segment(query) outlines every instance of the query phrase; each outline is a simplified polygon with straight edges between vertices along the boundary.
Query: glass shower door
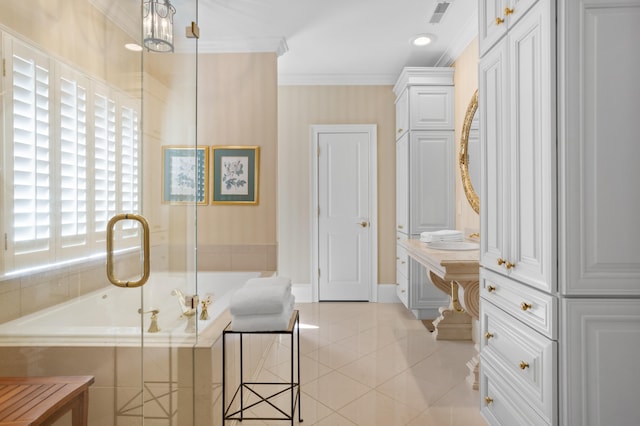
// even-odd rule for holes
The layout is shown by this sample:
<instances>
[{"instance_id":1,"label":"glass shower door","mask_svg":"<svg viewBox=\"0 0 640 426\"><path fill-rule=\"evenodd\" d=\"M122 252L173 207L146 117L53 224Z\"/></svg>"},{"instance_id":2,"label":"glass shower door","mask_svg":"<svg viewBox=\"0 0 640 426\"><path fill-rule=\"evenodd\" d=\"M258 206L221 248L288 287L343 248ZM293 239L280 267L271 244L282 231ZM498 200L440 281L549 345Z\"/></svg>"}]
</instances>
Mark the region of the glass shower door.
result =
<instances>
[{"instance_id":1,"label":"glass shower door","mask_svg":"<svg viewBox=\"0 0 640 426\"><path fill-rule=\"evenodd\" d=\"M197 142L196 102L197 76L197 40L187 37L184 28L197 20L197 0L187 0L177 3L173 52L157 53L139 49L142 45L144 1L71 0L52 2L37 0L6 0L0 10L0 49L4 60L0 86L0 101L3 174L0 220L5 249L0 261L0 360L0 376L58 376L93 375L96 381L90 388L89 424L95 425L189 425L198 423L194 409L193 350L198 334L189 328L191 295L197 295L197 214L199 181L196 176L191 198L185 188L171 188L181 165L194 164L197 170L202 161ZM107 245L111 244L110 275L123 286L110 285L105 269ZM127 215L109 229L109 220L122 214Z\"/></svg>"}]
</instances>

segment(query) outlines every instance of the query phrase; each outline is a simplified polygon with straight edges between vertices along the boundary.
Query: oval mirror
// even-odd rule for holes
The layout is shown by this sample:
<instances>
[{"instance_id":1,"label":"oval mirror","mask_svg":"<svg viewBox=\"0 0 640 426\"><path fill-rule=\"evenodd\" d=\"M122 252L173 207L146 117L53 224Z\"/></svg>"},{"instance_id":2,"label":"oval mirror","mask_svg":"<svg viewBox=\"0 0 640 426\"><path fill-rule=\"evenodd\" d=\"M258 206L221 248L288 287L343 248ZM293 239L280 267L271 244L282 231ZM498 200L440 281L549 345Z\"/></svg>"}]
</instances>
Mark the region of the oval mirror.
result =
<instances>
[{"instance_id":1,"label":"oval mirror","mask_svg":"<svg viewBox=\"0 0 640 426\"><path fill-rule=\"evenodd\" d=\"M480 154L479 131L479 121L477 112L478 108L478 91L476 90L468 106L466 113L461 135L459 161L463 186L468 202L476 213L479 213L480 201Z\"/></svg>"}]
</instances>

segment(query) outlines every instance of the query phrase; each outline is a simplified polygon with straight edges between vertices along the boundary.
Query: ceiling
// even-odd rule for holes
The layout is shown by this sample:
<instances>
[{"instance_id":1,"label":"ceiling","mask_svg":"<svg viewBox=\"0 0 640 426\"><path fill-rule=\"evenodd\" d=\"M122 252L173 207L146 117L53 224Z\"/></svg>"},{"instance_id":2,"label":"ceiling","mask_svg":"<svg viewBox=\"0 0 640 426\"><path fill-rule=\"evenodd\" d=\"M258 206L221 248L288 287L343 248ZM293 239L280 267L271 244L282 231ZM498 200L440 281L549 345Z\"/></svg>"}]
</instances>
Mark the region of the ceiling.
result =
<instances>
[{"instance_id":1,"label":"ceiling","mask_svg":"<svg viewBox=\"0 0 640 426\"><path fill-rule=\"evenodd\" d=\"M200 29L199 52L276 52L278 56L278 72L279 84L393 84L404 66L448 66L467 46L477 34L477 0L199 0L196 7L195 0L171 0L176 9L175 22L176 51L193 50L194 43L184 37L184 28L197 18ZM131 10L125 12L123 4L139 5L139 0L89 0L131 33L139 35L139 28L132 18ZM413 47L409 40L418 33L429 33L435 35L435 41L425 47ZM429 23L439 3L449 3L439 23Z\"/></svg>"}]
</instances>

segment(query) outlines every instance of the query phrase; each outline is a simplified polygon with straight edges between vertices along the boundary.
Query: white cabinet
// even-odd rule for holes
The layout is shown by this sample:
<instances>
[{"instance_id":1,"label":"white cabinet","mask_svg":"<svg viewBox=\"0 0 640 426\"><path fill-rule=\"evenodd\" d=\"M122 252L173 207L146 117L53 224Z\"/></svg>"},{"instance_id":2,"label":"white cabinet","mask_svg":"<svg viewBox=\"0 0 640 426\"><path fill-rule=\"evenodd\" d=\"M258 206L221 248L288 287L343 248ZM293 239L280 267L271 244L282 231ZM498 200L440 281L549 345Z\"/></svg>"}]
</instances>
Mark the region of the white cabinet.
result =
<instances>
[{"instance_id":1,"label":"white cabinet","mask_svg":"<svg viewBox=\"0 0 640 426\"><path fill-rule=\"evenodd\" d=\"M562 353L561 374L566 382L563 387L563 413L561 419L563 425L614 425L618 426L638 424L640 417L639 391L640 385L640 369L638 365L638 354L640 354L640 300L618 299L563 299L563 323L561 335L565 349Z\"/></svg>"},{"instance_id":2,"label":"white cabinet","mask_svg":"<svg viewBox=\"0 0 640 426\"><path fill-rule=\"evenodd\" d=\"M595 0L587 2L540 0L505 3L515 6L498 26L493 16L504 10L505 1L485 0L480 2L479 108L481 112L480 137L482 146L481 259L481 411L490 425L534 424L565 425L636 425L640 416L640 371L636 362L640 347L640 191L636 188L640 179L637 113L640 109L639 50L636 45L640 34L640 0Z\"/></svg>"},{"instance_id":3,"label":"white cabinet","mask_svg":"<svg viewBox=\"0 0 640 426\"><path fill-rule=\"evenodd\" d=\"M396 228L399 241L408 238L418 238L421 232L442 229L455 229L455 157L453 68L404 68L394 88L396 95ZM447 297L429 282L423 267L408 256L403 248L397 246L397 262L398 296L409 309L419 318L435 318L439 315L438 308L448 303Z\"/></svg>"},{"instance_id":4,"label":"white cabinet","mask_svg":"<svg viewBox=\"0 0 640 426\"><path fill-rule=\"evenodd\" d=\"M485 54L501 37L505 35L509 28L517 22L537 0L485 0L480 8L479 21L479 48L481 56Z\"/></svg>"},{"instance_id":5,"label":"white cabinet","mask_svg":"<svg viewBox=\"0 0 640 426\"><path fill-rule=\"evenodd\" d=\"M555 49L550 34L550 26L555 16L549 1L539 1L480 62L479 94L480 111L486 111L481 117L480 128L484 165L481 182L483 198L481 205L481 264L485 267L502 273L544 291L555 291L556 284L554 239L555 219L555 140L552 98L556 90L552 83L552 75L555 71Z\"/></svg>"}]
</instances>

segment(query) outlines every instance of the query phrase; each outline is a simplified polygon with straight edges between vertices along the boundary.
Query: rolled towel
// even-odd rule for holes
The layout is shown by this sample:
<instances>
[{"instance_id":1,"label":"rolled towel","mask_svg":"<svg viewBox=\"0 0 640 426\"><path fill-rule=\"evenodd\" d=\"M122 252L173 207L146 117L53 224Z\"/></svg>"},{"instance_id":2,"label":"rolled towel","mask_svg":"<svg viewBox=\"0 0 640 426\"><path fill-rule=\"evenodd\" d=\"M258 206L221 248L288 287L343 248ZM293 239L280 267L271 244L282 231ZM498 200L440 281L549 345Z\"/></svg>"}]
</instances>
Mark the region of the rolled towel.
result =
<instances>
[{"instance_id":1,"label":"rolled towel","mask_svg":"<svg viewBox=\"0 0 640 426\"><path fill-rule=\"evenodd\" d=\"M233 331L249 332L264 331L279 331L286 330L290 321L294 306L295 299L292 294L285 310L278 314L239 315L232 316L231 327Z\"/></svg>"},{"instance_id":2,"label":"rolled towel","mask_svg":"<svg viewBox=\"0 0 640 426\"><path fill-rule=\"evenodd\" d=\"M257 285L247 286L245 285L235 291L230 300L229 308L231 315L281 314L285 309L292 291L285 286L277 286Z\"/></svg>"},{"instance_id":3,"label":"rolled towel","mask_svg":"<svg viewBox=\"0 0 640 426\"><path fill-rule=\"evenodd\" d=\"M287 291L291 291L291 280L286 277L276 276L278 277L264 277L254 278L247 280L243 287L265 286L269 286L284 287Z\"/></svg>"},{"instance_id":4,"label":"rolled towel","mask_svg":"<svg viewBox=\"0 0 640 426\"><path fill-rule=\"evenodd\" d=\"M462 231L452 230L439 230L441 231L422 232L420 235L420 240L424 242L441 241L463 241L464 237Z\"/></svg>"}]
</instances>

